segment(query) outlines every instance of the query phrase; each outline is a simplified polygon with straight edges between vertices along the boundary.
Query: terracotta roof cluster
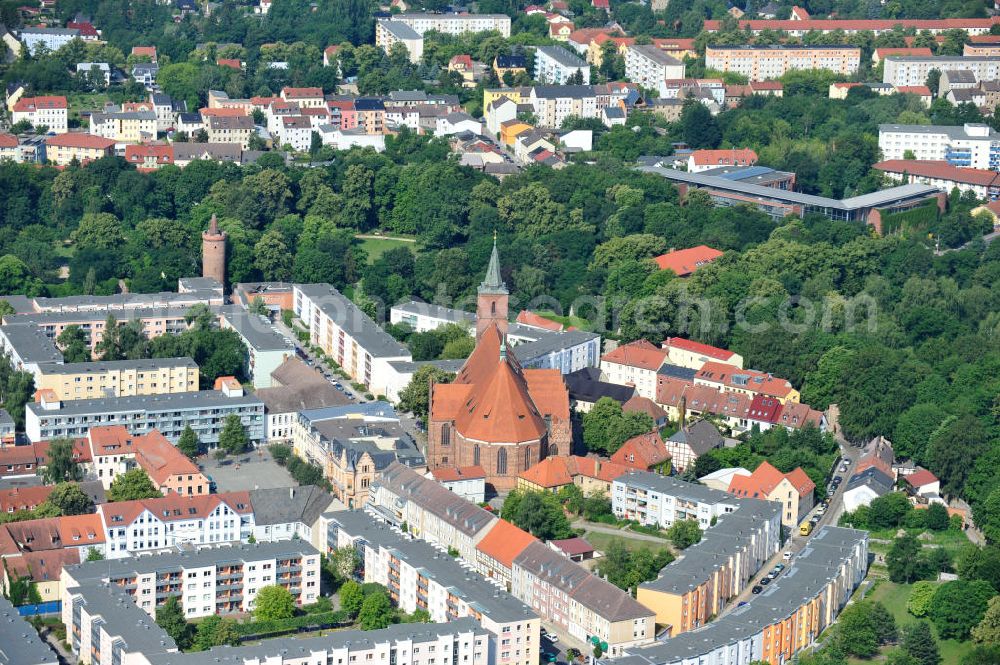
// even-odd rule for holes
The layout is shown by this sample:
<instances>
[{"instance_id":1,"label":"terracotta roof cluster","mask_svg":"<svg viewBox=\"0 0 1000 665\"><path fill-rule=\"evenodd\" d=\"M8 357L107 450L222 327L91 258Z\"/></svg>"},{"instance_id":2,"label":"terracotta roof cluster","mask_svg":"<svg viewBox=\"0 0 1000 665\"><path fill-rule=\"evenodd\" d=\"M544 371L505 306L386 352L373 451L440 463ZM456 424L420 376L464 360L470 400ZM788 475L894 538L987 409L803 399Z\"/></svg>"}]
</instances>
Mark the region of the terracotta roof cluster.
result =
<instances>
[{"instance_id":1,"label":"terracotta roof cluster","mask_svg":"<svg viewBox=\"0 0 1000 665\"><path fill-rule=\"evenodd\" d=\"M926 469L922 468L913 473L905 476L904 475L903 480L912 487L916 489L932 483L938 482L938 478L933 473Z\"/></svg>"},{"instance_id":2,"label":"terracotta roof cluster","mask_svg":"<svg viewBox=\"0 0 1000 665\"><path fill-rule=\"evenodd\" d=\"M43 109L68 109L68 103L66 97L62 96L40 96L38 97L24 97L18 100L13 108L14 112L32 112Z\"/></svg>"},{"instance_id":3,"label":"terracotta roof cluster","mask_svg":"<svg viewBox=\"0 0 1000 665\"><path fill-rule=\"evenodd\" d=\"M932 93L926 85L920 85L918 86L897 86L896 91L901 94L913 94L926 97L931 97Z\"/></svg>"},{"instance_id":4,"label":"terracotta roof cluster","mask_svg":"<svg viewBox=\"0 0 1000 665\"><path fill-rule=\"evenodd\" d=\"M103 150L109 150L114 147L116 141L85 133L74 132L72 133L66 133L46 138L46 142L47 146Z\"/></svg>"},{"instance_id":5,"label":"terracotta roof cluster","mask_svg":"<svg viewBox=\"0 0 1000 665\"><path fill-rule=\"evenodd\" d=\"M284 87L281 91L281 95L284 99L295 98L323 98L324 94L322 88L316 87L305 87L301 88L289 87Z\"/></svg>"},{"instance_id":6,"label":"terracotta roof cluster","mask_svg":"<svg viewBox=\"0 0 1000 665\"><path fill-rule=\"evenodd\" d=\"M628 467L619 463L613 459L609 462L595 458L569 455L571 456L551 456L547 457L520 474L519 478L539 487L554 489L574 483L574 479L579 476L600 480L609 483L627 471Z\"/></svg>"},{"instance_id":7,"label":"terracotta roof cluster","mask_svg":"<svg viewBox=\"0 0 1000 665\"><path fill-rule=\"evenodd\" d=\"M971 168L959 168L944 161L928 160L886 160L874 164L873 168L889 173L901 174L945 180L961 183L988 187L1000 185L1000 173L990 170Z\"/></svg>"},{"instance_id":8,"label":"terracotta roof cluster","mask_svg":"<svg viewBox=\"0 0 1000 665\"><path fill-rule=\"evenodd\" d=\"M169 522L207 518L220 504L226 504L230 509L238 514L247 515L253 513L249 492L244 491L196 496L182 496L175 494L155 498L100 504L97 512L107 526L128 525L146 511L160 521Z\"/></svg>"},{"instance_id":9,"label":"terracotta roof cluster","mask_svg":"<svg viewBox=\"0 0 1000 665\"><path fill-rule=\"evenodd\" d=\"M879 48L875 49L876 58L880 60L888 56L933 56L932 50L927 47L889 47L887 48Z\"/></svg>"},{"instance_id":10,"label":"terracotta roof cluster","mask_svg":"<svg viewBox=\"0 0 1000 665\"><path fill-rule=\"evenodd\" d=\"M723 252L704 245L700 245L692 248L672 251L653 258L660 270L671 270L679 277L685 277L692 274L701 267L710 263L722 256Z\"/></svg>"},{"instance_id":11,"label":"terracotta roof cluster","mask_svg":"<svg viewBox=\"0 0 1000 665\"><path fill-rule=\"evenodd\" d=\"M0 490L0 513L13 513L25 510L32 510L46 501L55 486L38 485L40 486L18 487Z\"/></svg>"},{"instance_id":12,"label":"terracotta roof cluster","mask_svg":"<svg viewBox=\"0 0 1000 665\"><path fill-rule=\"evenodd\" d=\"M18 138L12 134L4 133L0 133L0 148L16 148L19 144Z\"/></svg>"},{"instance_id":13,"label":"terracotta roof cluster","mask_svg":"<svg viewBox=\"0 0 1000 665\"><path fill-rule=\"evenodd\" d=\"M643 413L650 416L654 422L660 422L667 419L668 415L666 411L652 400L637 394L635 394L622 404L622 410L626 412Z\"/></svg>"},{"instance_id":14,"label":"terracotta roof cluster","mask_svg":"<svg viewBox=\"0 0 1000 665\"><path fill-rule=\"evenodd\" d=\"M894 475L892 468L894 460L894 452L889 441L882 437L878 437L867 444L854 470L854 474L857 475L870 468L876 468L891 479Z\"/></svg>"},{"instance_id":15,"label":"terracotta roof cluster","mask_svg":"<svg viewBox=\"0 0 1000 665\"><path fill-rule=\"evenodd\" d=\"M843 31L847 32L866 31L887 31L899 26L903 28L914 28L918 31L925 30L943 30L958 29L965 30L974 29L988 31L992 25L1000 22L1000 17L985 18L903 19L818 19L796 20L739 20L739 29L755 31L767 30L782 31L818 31L822 32ZM704 30L708 32L721 30L722 20L704 20Z\"/></svg>"},{"instance_id":16,"label":"terracotta roof cluster","mask_svg":"<svg viewBox=\"0 0 1000 665\"><path fill-rule=\"evenodd\" d=\"M127 144L125 152L125 158L127 162L135 164L141 168L146 164L148 160L153 160L157 165L174 164L174 156L173 147L169 145L147 144Z\"/></svg>"},{"instance_id":17,"label":"terracotta roof cluster","mask_svg":"<svg viewBox=\"0 0 1000 665\"><path fill-rule=\"evenodd\" d=\"M535 313L528 310L521 310L516 318L516 322L527 326L556 332L560 332L564 330L564 326L558 322Z\"/></svg>"},{"instance_id":18,"label":"terracotta roof cluster","mask_svg":"<svg viewBox=\"0 0 1000 665\"><path fill-rule=\"evenodd\" d=\"M157 55L157 50L155 46L134 46L131 51L132 56L149 57L155 63Z\"/></svg>"},{"instance_id":19,"label":"terracotta roof cluster","mask_svg":"<svg viewBox=\"0 0 1000 665\"><path fill-rule=\"evenodd\" d=\"M647 340L637 340L637 341L622 345L602 356L600 361L616 364L629 366L647 370L656 371L661 367L667 356L667 351L657 347Z\"/></svg>"},{"instance_id":20,"label":"terracotta roof cluster","mask_svg":"<svg viewBox=\"0 0 1000 665\"><path fill-rule=\"evenodd\" d=\"M768 462L764 461L749 476L734 475L727 492L743 498L750 498L767 499L783 480L788 480L800 497L807 496L815 490L815 484L799 466L791 472L784 474Z\"/></svg>"},{"instance_id":21,"label":"terracotta roof cluster","mask_svg":"<svg viewBox=\"0 0 1000 665\"><path fill-rule=\"evenodd\" d=\"M158 431L154 429L147 434L135 437L135 459L137 464L144 469L157 486L162 486L171 476L182 475L202 475L197 466Z\"/></svg>"},{"instance_id":22,"label":"terracotta roof cluster","mask_svg":"<svg viewBox=\"0 0 1000 665\"><path fill-rule=\"evenodd\" d=\"M477 551L496 561L506 568L511 568L514 560L527 546L536 541L535 537L504 519L498 519L487 533L476 546Z\"/></svg>"},{"instance_id":23,"label":"terracotta roof cluster","mask_svg":"<svg viewBox=\"0 0 1000 665\"><path fill-rule=\"evenodd\" d=\"M758 160L758 156L754 150L747 148L745 149L721 149L713 150L705 149L693 151L690 156L695 164L701 166L750 166L756 164Z\"/></svg>"},{"instance_id":24,"label":"terracotta roof cluster","mask_svg":"<svg viewBox=\"0 0 1000 665\"><path fill-rule=\"evenodd\" d=\"M785 399L794 389L789 381L753 369L742 369L736 366L714 361L710 361L705 363L696 375L696 381L719 385L732 389L742 390L754 394L761 394Z\"/></svg>"},{"instance_id":25,"label":"terracotta roof cluster","mask_svg":"<svg viewBox=\"0 0 1000 665\"><path fill-rule=\"evenodd\" d=\"M449 66L454 67L462 67L466 69L470 69L473 67L471 56L467 54L454 55L449 62Z\"/></svg>"},{"instance_id":26,"label":"terracotta roof cluster","mask_svg":"<svg viewBox=\"0 0 1000 665\"><path fill-rule=\"evenodd\" d=\"M730 359L736 354L732 351L695 341L678 337L670 337L665 339L662 344L662 348L666 349L669 357L669 352L673 348L701 355L721 361L725 361Z\"/></svg>"},{"instance_id":27,"label":"terracotta roof cluster","mask_svg":"<svg viewBox=\"0 0 1000 665\"><path fill-rule=\"evenodd\" d=\"M635 469L646 471L671 459L671 456L658 430L654 429L653 431L641 434L631 438L624 442L620 448L611 456L611 460L630 469Z\"/></svg>"},{"instance_id":28,"label":"terracotta roof cluster","mask_svg":"<svg viewBox=\"0 0 1000 665\"><path fill-rule=\"evenodd\" d=\"M454 421L456 431L466 438L495 443L522 442L541 439L547 431L546 416L554 422L569 420L569 397L560 371L545 369L522 369L513 352L495 325L484 332L476 347L451 384L440 384L434 387L431 402L431 417L435 420Z\"/></svg>"},{"instance_id":29,"label":"terracotta roof cluster","mask_svg":"<svg viewBox=\"0 0 1000 665\"><path fill-rule=\"evenodd\" d=\"M105 542L103 526L99 516L94 513L85 515L65 516L7 523L0 526L0 556L9 557L28 552L46 552L67 548L101 544Z\"/></svg>"}]
</instances>

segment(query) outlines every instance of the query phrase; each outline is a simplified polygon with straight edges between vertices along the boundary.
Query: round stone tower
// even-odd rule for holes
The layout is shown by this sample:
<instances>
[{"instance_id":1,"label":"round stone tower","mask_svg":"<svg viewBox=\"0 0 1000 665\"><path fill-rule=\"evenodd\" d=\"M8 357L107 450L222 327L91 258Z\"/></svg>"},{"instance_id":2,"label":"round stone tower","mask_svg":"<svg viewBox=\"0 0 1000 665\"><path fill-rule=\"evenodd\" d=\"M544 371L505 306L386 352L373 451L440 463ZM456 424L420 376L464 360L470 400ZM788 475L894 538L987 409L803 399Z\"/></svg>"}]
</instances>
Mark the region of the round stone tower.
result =
<instances>
[{"instance_id":1,"label":"round stone tower","mask_svg":"<svg viewBox=\"0 0 1000 665\"><path fill-rule=\"evenodd\" d=\"M202 233L203 277L210 277L215 279L221 284L225 285L226 249L226 232L219 229L215 214L211 217L209 229Z\"/></svg>"}]
</instances>

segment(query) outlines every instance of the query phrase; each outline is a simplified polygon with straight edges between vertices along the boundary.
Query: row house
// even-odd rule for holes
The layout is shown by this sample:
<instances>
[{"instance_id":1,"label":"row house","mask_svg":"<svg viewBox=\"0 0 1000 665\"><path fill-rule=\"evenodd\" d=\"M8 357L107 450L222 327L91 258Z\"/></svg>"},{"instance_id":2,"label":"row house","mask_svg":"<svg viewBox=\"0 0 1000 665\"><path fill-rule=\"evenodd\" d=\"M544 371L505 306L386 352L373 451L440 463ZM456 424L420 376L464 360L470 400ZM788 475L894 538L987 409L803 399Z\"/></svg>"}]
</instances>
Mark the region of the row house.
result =
<instances>
[{"instance_id":1,"label":"row house","mask_svg":"<svg viewBox=\"0 0 1000 665\"><path fill-rule=\"evenodd\" d=\"M868 532L825 525L816 532L783 573L762 592L738 607L697 630L689 630L657 644L632 649L615 662L624 665L641 665L651 663L678 665L689 663L765 662L775 665L792 661L797 653L813 645L820 634L833 623L867 573L868 559Z\"/></svg>"},{"instance_id":2,"label":"row house","mask_svg":"<svg viewBox=\"0 0 1000 665\"><path fill-rule=\"evenodd\" d=\"M143 435L131 436L124 426L93 427L88 433L86 440L90 448L91 458L100 480L107 490L116 476L136 467L143 469L155 487L165 495L197 496L210 494L210 482L197 466L156 430Z\"/></svg>"},{"instance_id":3,"label":"row house","mask_svg":"<svg viewBox=\"0 0 1000 665\"><path fill-rule=\"evenodd\" d=\"M254 530L254 514L248 492L233 492L229 493L198 496L183 496L175 494L158 498L100 504L97 509L107 544L107 558L128 557L135 552L168 548L183 544L205 545L247 540Z\"/></svg>"},{"instance_id":4,"label":"row house","mask_svg":"<svg viewBox=\"0 0 1000 665\"><path fill-rule=\"evenodd\" d=\"M528 606L479 574L469 570L445 551L408 535L362 512L352 511L339 511L330 515L329 538L331 548L354 547L360 556L363 582L380 584L386 588L395 605L408 613L421 608L429 613L432 622L446 622L472 616L490 633L495 661L499 665L536 665L540 655L540 618Z\"/></svg>"},{"instance_id":5,"label":"row house","mask_svg":"<svg viewBox=\"0 0 1000 665\"><path fill-rule=\"evenodd\" d=\"M860 65L861 49L857 47L828 45L792 46L770 46L707 46L705 55L707 68L723 72L734 72L755 81L781 78L786 72L801 70L826 70L845 76L855 75Z\"/></svg>"},{"instance_id":6,"label":"row house","mask_svg":"<svg viewBox=\"0 0 1000 665\"><path fill-rule=\"evenodd\" d=\"M704 625L724 608L728 600L742 592L747 583L765 562L778 552L781 544L781 505L754 498L740 499L721 491L648 472L634 471L617 478L613 483L612 508L617 517L635 519L644 525L665 528L681 520L695 520L704 532L702 540L684 551L681 557L663 568L655 580L639 585L637 599L656 613L656 623L667 627L671 637Z\"/></svg>"},{"instance_id":7,"label":"row house","mask_svg":"<svg viewBox=\"0 0 1000 665\"><path fill-rule=\"evenodd\" d=\"M167 144L128 144L125 150L125 160L140 171L152 171L175 163L173 147Z\"/></svg>"},{"instance_id":8,"label":"row house","mask_svg":"<svg viewBox=\"0 0 1000 665\"><path fill-rule=\"evenodd\" d=\"M118 143L141 143L156 139L158 120L156 113L152 111L137 111L132 112L92 113L89 120L89 130L90 134L112 140Z\"/></svg>"},{"instance_id":9,"label":"row house","mask_svg":"<svg viewBox=\"0 0 1000 665\"><path fill-rule=\"evenodd\" d=\"M48 161L58 166L67 166L74 162L85 164L112 155L115 144L114 140L85 133L78 133L74 132L47 137L45 141L45 154Z\"/></svg>"},{"instance_id":10,"label":"row house","mask_svg":"<svg viewBox=\"0 0 1000 665\"><path fill-rule=\"evenodd\" d=\"M212 115L207 118L206 127L209 143L220 143L235 144L241 146L244 150L248 147L250 138L255 130L252 118L247 115L225 116Z\"/></svg>"}]
</instances>

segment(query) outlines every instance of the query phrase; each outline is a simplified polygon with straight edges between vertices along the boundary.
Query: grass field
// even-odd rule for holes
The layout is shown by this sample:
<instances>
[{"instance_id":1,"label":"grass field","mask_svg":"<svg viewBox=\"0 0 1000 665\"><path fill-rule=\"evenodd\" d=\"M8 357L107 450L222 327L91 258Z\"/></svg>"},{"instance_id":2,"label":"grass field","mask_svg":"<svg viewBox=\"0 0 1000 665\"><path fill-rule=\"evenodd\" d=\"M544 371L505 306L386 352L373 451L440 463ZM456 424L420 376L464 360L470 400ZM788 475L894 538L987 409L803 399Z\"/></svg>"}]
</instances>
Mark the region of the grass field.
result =
<instances>
[{"instance_id":1,"label":"grass field","mask_svg":"<svg viewBox=\"0 0 1000 665\"><path fill-rule=\"evenodd\" d=\"M912 585L898 584L884 580L866 598L882 602L896 619L897 626L901 628L907 624L918 620L906 611L906 604ZM951 639L938 642L942 660L941 665L958 665L962 658L972 647L971 642L962 642ZM851 659L852 663L874 662L877 658L872 661L866 661Z\"/></svg>"},{"instance_id":2,"label":"grass field","mask_svg":"<svg viewBox=\"0 0 1000 665\"><path fill-rule=\"evenodd\" d=\"M573 316L560 316L549 310L540 310L535 313L567 326L571 326L581 330L588 331L592 328L591 322L584 318Z\"/></svg>"},{"instance_id":3,"label":"grass field","mask_svg":"<svg viewBox=\"0 0 1000 665\"><path fill-rule=\"evenodd\" d=\"M80 119L80 111L99 111L110 98L105 93L72 93L67 96L69 118Z\"/></svg>"},{"instance_id":4,"label":"grass field","mask_svg":"<svg viewBox=\"0 0 1000 665\"><path fill-rule=\"evenodd\" d=\"M415 252L419 249L419 245L413 238L399 237L377 237L366 235L354 236L360 240L360 246L364 249L367 254L367 263L372 264L388 250L403 246L408 247Z\"/></svg>"},{"instance_id":5,"label":"grass field","mask_svg":"<svg viewBox=\"0 0 1000 665\"><path fill-rule=\"evenodd\" d=\"M645 549L652 549L657 550L665 548L670 549L669 541L664 540L662 547L651 541L641 540L628 537L628 532L624 531L621 535L615 535L598 532L586 531L583 537L598 551L606 551L610 546L613 541L620 541L629 550L633 551Z\"/></svg>"}]
</instances>

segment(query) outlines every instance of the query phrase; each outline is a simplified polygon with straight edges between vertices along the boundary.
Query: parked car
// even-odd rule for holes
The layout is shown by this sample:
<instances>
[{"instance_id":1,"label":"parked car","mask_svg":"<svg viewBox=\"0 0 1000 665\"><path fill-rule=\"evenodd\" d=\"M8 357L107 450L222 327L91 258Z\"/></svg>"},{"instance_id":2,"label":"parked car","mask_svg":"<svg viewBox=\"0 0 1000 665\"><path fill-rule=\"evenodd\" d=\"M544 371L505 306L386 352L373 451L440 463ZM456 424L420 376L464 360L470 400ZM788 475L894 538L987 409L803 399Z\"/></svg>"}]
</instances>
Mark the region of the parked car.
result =
<instances>
[{"instance_id":1,"label":"parked car","mask_svg":"<svg viewBox=\"0 0 1000 665\"><path fill-rule=\"evenodd\" d=\"M783 554L783 559L787 561L791 559L793 555L793 554L791 550L786 550Z\"/></svg>"},{"instance_id":2,"label":"parked car","mask_svg":"<svg viewBox=\"0 0 1000 665\"><path fill-rule=\"evenodd\" d=\"M778 563L780 564L776 564L774 569L779 572L783 571L784 570L786 566L784 564Z\"/></svg>"},{"instance_id":3,"label":"parked car","mask_svg":"<svg viewBox=\"0 0 1000 665\"><path fill-rule=\"evenodd\" d=\"M759 584L765 586L771 583L771 578L767 577L765 577L759 580Z\"/></svg>"},{"instance_id":4,"label":"parked car","mask_svg":"<svg viewBox=\"0 0 1000 665\"><path fill-rule=\"evenodd\" d=\"M758 585L754 585L756 586L752 587L751 592L753 594L759 594L763 591L763 587Z\"/></svg>"}]
</instances>

